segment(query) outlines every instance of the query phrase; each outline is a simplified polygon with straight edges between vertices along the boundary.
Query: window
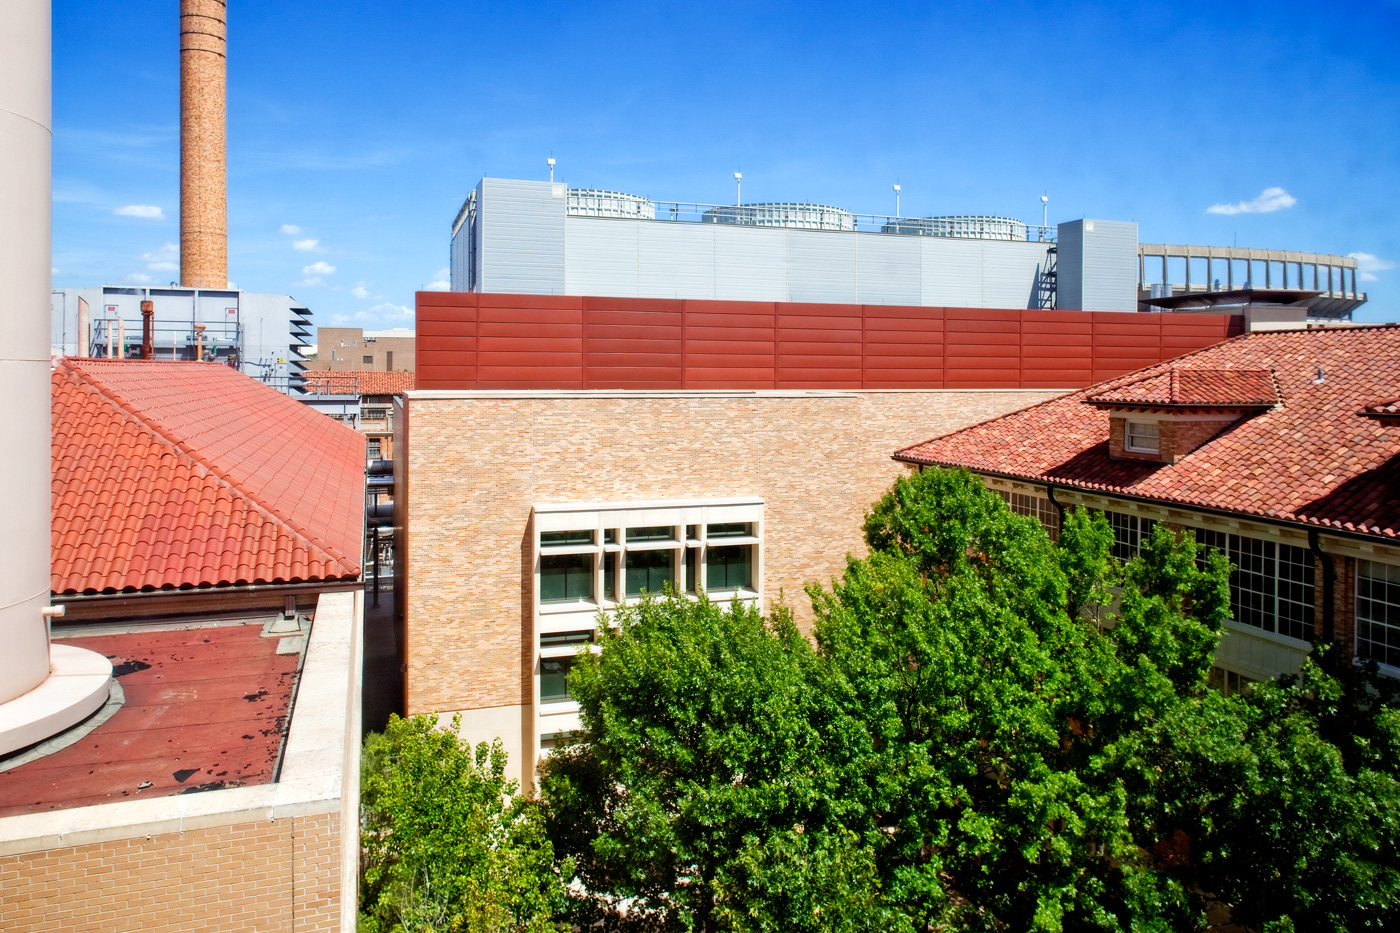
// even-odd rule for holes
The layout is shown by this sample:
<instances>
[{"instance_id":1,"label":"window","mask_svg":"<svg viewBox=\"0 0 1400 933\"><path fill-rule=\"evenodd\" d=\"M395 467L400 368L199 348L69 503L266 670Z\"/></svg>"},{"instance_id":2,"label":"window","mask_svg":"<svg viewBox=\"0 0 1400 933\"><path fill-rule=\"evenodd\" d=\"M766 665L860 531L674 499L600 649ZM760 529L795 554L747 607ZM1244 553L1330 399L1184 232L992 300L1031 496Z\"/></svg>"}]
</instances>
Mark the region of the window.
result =
<instances>
[{"instance_id":1,"label":"window","mask_svg":"<svg viewBox=\"0 0 1400 933\"><path fill-rule=\"evenodd\" d=\"M1156 520L1141 518L1137 515L1112 511L1104 511L1114 534L1114 544L1112 548L1112 555L1119 560L1126 562L1136 557L1144 540L1150 537Z\"/></svg>"},{"instance_id":2,"label":"window","mask_svg":"<svg viewBox=\"0 0 1400 933\"><path fill-rule=\"evenodd\" d=\"M673 551L669 549L630 551L625 554L625 591L627 596L639 596L644 591L654 594L662 593L666 584L674 584L674 568ZM631 529L628 533L630 541Z\"/></svg>"},{"instance_id":3,"label":"window","mask_svg":"<svg viewBox=\"0 0 1400 933\"><path fill-rule=\"evenodd\" d=\"M572 656L561 658L542 658L540 662L541 669L540 678L540 699L542 703L567 701L572 699L568 689L567 678L575 660Z\"/></svg>"},{"instance_id":4,"label":"window","mask_svg":"<svg viewBox=\"0 0 1400 933\"><path fill-rule=\"evenodd\" d=\"M388 408L382 407L367 407L362 410L362 419L366 421L384 421L388 420L389 414Z\"/></svg>"},{"instance_id":5,"label":"window","mask_svg":"<svg viewBox=\"0 0 1400 933\"><path fill-rule=\"evenodd\" d=\"M580 531L566 531L540 532L540 543L542 547L574 545L593 545L593 532L588 530Z\"/></svg>"},{"instance_id":6,"label":"window","mask_svg":"<svg viewBox=\"0 0 1400 933\"><path fill-rule=\"evenodd\" d=\"M752 547L747 545L719 547L709 548L706 557L707 572L706 585L707 590L720 590L752 587Z\"/></svg>"},{"instance_id":7,"label":"window","mask_svg":"<svg viewBox=\"0 0 1400 933\"><path fill-rule=\"evenodd\" d=\"M1207 686L1229 696L1247 692L1250 686L1254 681L1238 673L1219 667L1212 667L1209 673Z\"/></svg>"},{"instance_id":8,"label":"window","mask_svg":"<svg viewBox=\"0 0 1400 933\"><path fill-rule=\"evenodd\" d=\"M1400 667L1400 566L1358 559L1356 587L1356 642L1358 655L1394 667Z\"/></svg>"},{"instance_id":9,"label":"window","mask_svg":"<svg viewBox=\"0 0 1400 933\"><path fill-rule=\"evenodd\" d=\"M550 633L541 633L540 638L541 647L576 646L586 644L592 641L593 635L593 630L580 630Z\"/></svg>"},{"instance_id":10,"label":"window","mask_svg":"<svg viewBox=\"0 0 1400 933\"><path fill-rule=\"evenodd\" d=\"M380 459L381 455L381 440L378 438L369 438L367 442L367 455L368 459Z\"/></svg>"},{"instance_id":11,"label":"window","mask_svg":"<svg viewBox=\"0 0 1400 933\"><path fill-rule=\"evenodd\" d=\"M1314 632L1314 557L1308 549L1274 541L1203 529L1196 529L1197 543L1225 553L1233 566L1230 578L1232 616L1235 622L1304 641Z\"/></svg>"},{"instance_id":12,"label":"window","mask_svg":"<svg viewBox=\"0 0 1400 933\"><path fill-rule=\"evenodd\" d=\"M617 529L606 529L603 534L605 544L617 544L618 540L618 533Z\"/></svg>"},{"instance_id":13,"label":"window","mask_svg":"<svg viewBox=\"0 0 1400 933\"><path fill-rule=\"evenodd\" d=\"M626 539L628 543L635 542L664 541L674 540L674 528L670 526L645 526L647 527L628 528L626 532Z\"/></svg>"},{"instance_id":14,"label":"window","mask_svg":"<svg viewBox=\"0 0 1400 933\"><path fill-rule=\"evenodd\" d=\"M374 361L373 355L363 355L362 358L362 364L372 365Z\"/></svg>"},{"instance_id":15,"label":"window","mask_svg":"<svg viewBox=\"0 0 1400 933\"><path fill-rule=\"evenodd\" d=\"M1151 422L1126 421L1126 446L1129 450L1155 453L1159 452L1159 425Z\"/></svg>"},{"instance_id":16,"label":"window","mask_svg":"<svg viewBox=\"0 0 1400 933\"><path fill-rule=\"evenodd\" d=\"M540 556L540 598L542 602L555 602L577 600L591 600L593 596L593 573L594 559L592 554L545 555Z\"/></svg>"},{"instance_id":17,"label":"window","mask_svg":"<svg viewBox=\"0 0 1400 933\"><path fill-rule=\"evenodd\" d=\"M751 535L751 527L749 523L716 523L708 526L707 535L710 539L730 537L743 537Z\"/></svg>"},{"instance_id":18,"label":"window","mask_svg":"<svg viewBox=\"0 0 1400 933\"><path fill-rule=\"evenodd\" d=\"M997 489L993 489L1008 505L1014 513L1037 519L1044 527L1052 540L1058 540L1060 528L1060 514L1048 498Z\"/></svg>"},{"instance_id":19,"label":"window","mask_svg":"<svg viewBox=\"0 0 1400 933\"><path fill-rule=\"evenodd\" d=\"M691 547L686 550L685 556L686 578L685 591L693 594L697 592L699 573L699 556L700 552L698 547Z\"/></svg>"},{"instance_id":20,"label":"window","mask_svg":"<svg viewBox=\"0 0 1400 933\"><path fill-rule=\"evenodd\" d=\"M603 598L610 601L616 601L617 552L606 552L603 556Z\"/></svg>"}]
</instances>

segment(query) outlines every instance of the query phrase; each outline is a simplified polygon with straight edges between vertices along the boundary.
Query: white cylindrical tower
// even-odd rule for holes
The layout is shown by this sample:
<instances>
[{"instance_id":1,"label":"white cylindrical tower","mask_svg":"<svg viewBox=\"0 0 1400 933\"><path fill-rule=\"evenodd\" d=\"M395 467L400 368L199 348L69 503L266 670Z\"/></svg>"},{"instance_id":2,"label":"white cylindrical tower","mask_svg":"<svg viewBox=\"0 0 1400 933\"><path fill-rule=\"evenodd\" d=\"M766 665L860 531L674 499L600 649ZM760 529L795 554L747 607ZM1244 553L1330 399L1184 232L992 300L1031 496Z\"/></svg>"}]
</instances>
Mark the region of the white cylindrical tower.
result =
<instances>
[{"instance_id":1,"label":"white cylindrical tower","mask_svg":"<svg viewBox=\"0 0 1400 933\"><path fill-rule=\"evenodd\" d=\"M0 397L9 401L11 421L7 483L13 511L7 524L14 536L0 573L0 704L31 690L45 680L49 672L47 625L42 611L50 602L50 488L51 484L49 295L51 274L51 24L49 0L8 0L0 5L0 216L6 220L0 226Z\"/></svg>"},{"instance_id":2,"label":"white cylindrical tower","mask_svg":"<svg viewBox=\"0 0 1400 933\"><path fill-rule=\"evenodd\" d=\"M32 745L81 721L108 700L112 668L107 658L85 649L49 643L47 614L50 595L51 453L50 294L51 266L51 0L5 0L0 3L0 219L0 372L0 396L9 402L9 461L6 468L11 543L0 566L0 754Z\"/></svg>"}]
</instances>

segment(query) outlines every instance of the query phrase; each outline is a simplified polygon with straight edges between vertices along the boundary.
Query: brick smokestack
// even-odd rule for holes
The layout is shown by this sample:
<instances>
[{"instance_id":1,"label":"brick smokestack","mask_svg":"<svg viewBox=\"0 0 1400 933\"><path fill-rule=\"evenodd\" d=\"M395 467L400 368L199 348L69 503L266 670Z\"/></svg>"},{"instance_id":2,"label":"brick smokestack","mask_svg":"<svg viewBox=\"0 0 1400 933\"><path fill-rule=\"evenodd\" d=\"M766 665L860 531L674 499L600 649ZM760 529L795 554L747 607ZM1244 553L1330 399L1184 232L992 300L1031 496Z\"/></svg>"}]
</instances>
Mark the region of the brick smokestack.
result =
<instances>
[{"instance_id":1,"label":"brick smokestack","mask_svg":"<svg viewBox=\"0 0 1400 933\"><path fill-rule=\"evenodd\" d=\"M181 123L181 166L180 237L181 283L186 287L228 287L226 199L226 0L180 0Z\"/></svg>"}]
</instances>

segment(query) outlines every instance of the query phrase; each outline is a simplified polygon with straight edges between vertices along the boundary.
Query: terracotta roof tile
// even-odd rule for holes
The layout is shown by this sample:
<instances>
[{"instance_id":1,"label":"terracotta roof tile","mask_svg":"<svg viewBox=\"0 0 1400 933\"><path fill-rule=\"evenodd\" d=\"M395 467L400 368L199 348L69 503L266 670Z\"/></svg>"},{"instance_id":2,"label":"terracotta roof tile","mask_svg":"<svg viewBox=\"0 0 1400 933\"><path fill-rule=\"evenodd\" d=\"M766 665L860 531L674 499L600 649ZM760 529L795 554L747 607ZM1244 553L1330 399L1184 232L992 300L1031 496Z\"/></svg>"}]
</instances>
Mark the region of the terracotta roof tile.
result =
<instances>
[{"instance_id":1,"label":"terracotta roof tile","mask_svg":"<svg viewBox=\"0 0 1400 933\"><path fill-rule=\"evenodd\" d=\"M1374 399L1395 399L1400 385L1400 324L1248 335L1073 393L898 451L895 458L911 462L963 466L977 471L1328 527L1342 528L1391 539L1400 537L1400 432L1389 419L1361 415ZM1273 372L1279 407L1244 415L1235 424L1173 465L1109 457L1109 413L1082 403L1141 390L1130 388L1169 375L1172 369Z\"/></svg>"},{"instance_id":2,"label":"terracotta roof tile","mask_svg":"<svg viewBox=\"0 0 1400 933\"><path fill-rule=\"evenodd\" d=\"M386 395L401 394L414 388L415 378L413 372L381 371L337 371L315 370L302 373L307 393L315 394Z\"/></svg>"},{"instance_id":3,"label":"terracotta roof tile","mask_svg":"<svg viewBox=\"0 0 1400 933\"><path fill-rule=\"evenodd\" d=\"M1091 394L1086 398L1090 403L1108 406L1139 406L1154 407L1229 408L1267 407L1278 403L1278 396L1271 372L1267 370L1225 369L1184 369L1173 366L1167 372L1158 372L1128 383L1118 383L1108 390Z\"/></svg>"},{"instance_id":4,"label":"terracotta roof tile","mask_svg":"<svg viewBox=\"0 0 1400 933\"><path fill-rule=\"evenodd\" d=\"M183 587L346 580L358 578L363 524L364 439L358 433L228 367L205 363L64 359L52 373L52 588L59 594L132 592Z\"/></svg>"}]
</instances>

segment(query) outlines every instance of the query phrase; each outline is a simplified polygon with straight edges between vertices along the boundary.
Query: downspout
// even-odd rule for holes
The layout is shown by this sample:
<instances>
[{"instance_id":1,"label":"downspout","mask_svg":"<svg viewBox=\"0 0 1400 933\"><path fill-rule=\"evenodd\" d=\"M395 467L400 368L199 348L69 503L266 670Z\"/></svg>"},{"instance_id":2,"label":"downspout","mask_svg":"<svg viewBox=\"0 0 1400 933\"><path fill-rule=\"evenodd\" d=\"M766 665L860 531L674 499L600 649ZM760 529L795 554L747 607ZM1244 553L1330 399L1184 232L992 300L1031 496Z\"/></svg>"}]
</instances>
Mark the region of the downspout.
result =
<instances>
[{"instance_id":1,"label":"downspout","mask_svg":"<svg viewBox=\"0 0 1400 933\"><path fill-rule=\"evenodd\" d=\"M1334 603L1335 569L1331 556L1320 549L1319 532L1315 529L1309 529L1308 534L1309 550L1322 565L1323 571L1323 642L1330 645L1335 641L1334 620Z\"/></svg>"},{"instance_id":2,"label":"downspout","mask_svg":"<svg viewBox=\"0 0 1400 933\"><path fill-rule=\"evenodd\" d=\"M1059 515L1061 528L1063 528L1066 517L1065 507L1058 502L1055 496L1055 487L1051 483L1046 483L1047 498L1056 509Z\"/></svg>"}]
</instances>

